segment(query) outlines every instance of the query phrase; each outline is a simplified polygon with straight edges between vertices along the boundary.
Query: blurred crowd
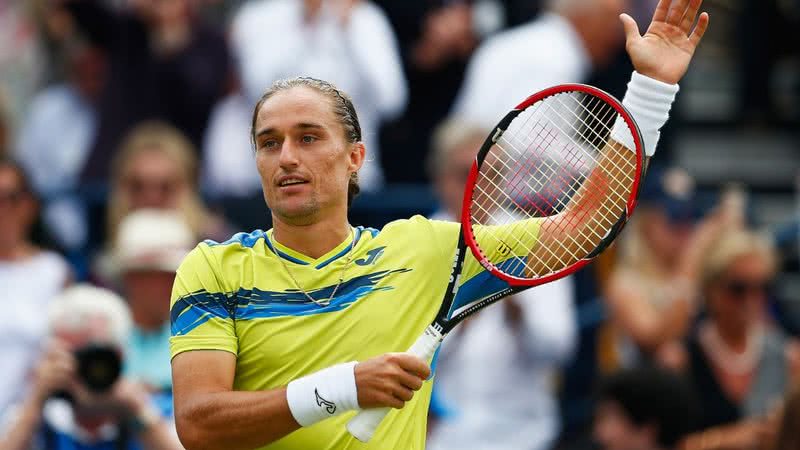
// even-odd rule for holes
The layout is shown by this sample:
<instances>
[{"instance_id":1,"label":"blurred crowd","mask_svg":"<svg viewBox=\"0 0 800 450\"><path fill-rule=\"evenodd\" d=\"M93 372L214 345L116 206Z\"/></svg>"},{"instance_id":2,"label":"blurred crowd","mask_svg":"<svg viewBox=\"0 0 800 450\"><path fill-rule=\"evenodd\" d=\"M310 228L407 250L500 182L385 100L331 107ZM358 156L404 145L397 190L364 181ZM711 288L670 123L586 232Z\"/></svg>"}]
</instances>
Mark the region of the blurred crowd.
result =
<instances>
[{"instance_id":1,"label":"blurred crowd","mask_svg":"<svg viewBox=\"0 0 800 450\"><path fill-rule=\"evenodd\" d=\"M632 68L625 56L619 13L629 11L641 24L648 22L656 0L1 0L0 5L0 298L4 311L0 323L0 449L181 448L172 422L169 353L169 297L180 260L202 239L224 240L242 228L270 228L249 138L253 105L273 80L300 75L330 80L351 95L359 113L369 158L359 176L365 200L354 205L353 223L377 227L416 212L447 221L458 217L463 185L478 146L499 117L530 93L563 82L591 83L621 97ZM748 221L748 194L743 186L728 186L710 201L702 200L688 171L670 165L668 137L641 190L640 207L618 243L591 266L567 278L527 291L482 312L454 331L439 355L429 426L430 449L785 450L800 448L800 347L772 286L784 268L780 248ZM767 46L766 29L775 37L800 21L800 4L789 1L712 2L735 25L756 18L742 33ZM798 53L787 41L765 50L742 38L742 100L749 113L771 115L771 99L754 94L779 55Z\"/></svg>"}]
</instances>

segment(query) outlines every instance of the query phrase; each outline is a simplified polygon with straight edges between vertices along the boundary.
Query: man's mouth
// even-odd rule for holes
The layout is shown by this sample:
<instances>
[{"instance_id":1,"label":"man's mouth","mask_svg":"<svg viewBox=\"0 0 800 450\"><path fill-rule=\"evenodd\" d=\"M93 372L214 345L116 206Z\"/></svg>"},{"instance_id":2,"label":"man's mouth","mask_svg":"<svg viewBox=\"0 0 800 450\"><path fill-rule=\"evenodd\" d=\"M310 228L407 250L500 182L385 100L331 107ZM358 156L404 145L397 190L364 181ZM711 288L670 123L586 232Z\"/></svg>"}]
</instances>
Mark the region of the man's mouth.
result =
<instances>
[{"instance_id":1,"label":"man's mouth","mask_svg":"<svg viewBox=\"0 0 800 450\"><path fill-rule=\"evenodd\" d=\"M301 184L305 184L309 182L303 179L292 177L287 177L279 180L278 185L279 187L283 187Z\"/></svg>"}]
</instances>

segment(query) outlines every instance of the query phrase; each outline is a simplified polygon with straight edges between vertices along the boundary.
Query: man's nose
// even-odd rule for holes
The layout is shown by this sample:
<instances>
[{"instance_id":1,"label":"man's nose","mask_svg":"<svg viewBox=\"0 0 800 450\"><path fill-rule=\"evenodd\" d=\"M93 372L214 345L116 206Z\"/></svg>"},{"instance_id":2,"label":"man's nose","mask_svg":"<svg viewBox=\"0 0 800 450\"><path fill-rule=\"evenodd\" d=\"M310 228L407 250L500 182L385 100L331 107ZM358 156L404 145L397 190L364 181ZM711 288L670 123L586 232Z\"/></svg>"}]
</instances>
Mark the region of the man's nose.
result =
<instances>
[{"instance_id":1,"label":"man's nose","mask_svg":"<svg viewBox=\"0 0 800 450\"><path fill-rule=\"evenodd\" d=\"M280 150L279 163L282 168L291 168L299 166L299 150L295 144L289 140L283 142Z\"/></svg>"}]
</instances>

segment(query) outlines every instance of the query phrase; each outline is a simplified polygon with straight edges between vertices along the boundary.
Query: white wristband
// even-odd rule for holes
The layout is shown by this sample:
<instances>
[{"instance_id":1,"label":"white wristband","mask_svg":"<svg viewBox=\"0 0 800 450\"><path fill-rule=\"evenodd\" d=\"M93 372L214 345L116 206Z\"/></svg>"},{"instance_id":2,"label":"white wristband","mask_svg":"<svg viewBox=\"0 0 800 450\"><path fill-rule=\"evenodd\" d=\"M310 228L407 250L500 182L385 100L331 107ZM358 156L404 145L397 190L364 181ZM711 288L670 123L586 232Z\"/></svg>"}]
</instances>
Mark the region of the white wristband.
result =
<instances>
[{"instance_id":1,"label":"white wristband","mask_svg":"<svg viewBox=\"0 0 800 450\"><path fill-rule=\"evenodd\" d=\"M626 93L622 103L628 110L637 124L641 133L645 154L653 157L660 135L660 130L668 120L671 107L680 88L677 84L668 84L640 74L634 71ZM636 148L627 125L621 117L618 117L610 135L614 140L621 143L631 150Z\"/></svg>"},{"instance_id":2,"label":"white wristband","mask_svg":"<svg viewBox=\"0 0 800 450\"><path fill-rule=\"evenodd\" d=\"M304 427L351 410L359 409L357 391L354 372L354 368L357 362L349 362L330 367L290 382L287 387L287 399L290 410L296 421Z\"/></svg>"}]
</instances>

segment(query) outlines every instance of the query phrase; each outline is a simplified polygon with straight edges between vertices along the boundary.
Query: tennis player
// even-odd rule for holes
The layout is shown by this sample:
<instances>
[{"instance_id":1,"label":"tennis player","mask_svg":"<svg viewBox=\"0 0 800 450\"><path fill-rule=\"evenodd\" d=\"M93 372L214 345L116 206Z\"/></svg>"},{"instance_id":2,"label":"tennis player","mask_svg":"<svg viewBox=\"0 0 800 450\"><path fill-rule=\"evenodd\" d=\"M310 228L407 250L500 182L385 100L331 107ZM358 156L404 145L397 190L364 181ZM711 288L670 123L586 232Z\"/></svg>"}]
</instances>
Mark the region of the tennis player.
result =
<instances>
[{"instance_id":1,"label":"tennis player","mask_svg":"<svg viewBox=\"0 0 800 450\"><path fill-rule=\"evenodd\" d=\"M265 199L271 210L274 229L238 234L224 243L201 242L179 268L173 292L171 311L172 334L171 345L176 425L186 449L424 449L430 383L422 383L432 374L427 362L397 351L407 349L435 316L448 280L460 225L417 217L388 224L381 230L350 226L347 217L348 207L358 191L357 174L366 157L358 119L349 97L328 83L304 77L276 82L256 104L251 128ZM694 24L702 0L661 0L647 34L640 36L635 20L623 14L628 51L636 69L623 102L638 121L648 156L652 155L681 80L709 22L704 12ZM369 444L361 444L348 434L344 425L357 409L377 407L394 407ZM464 269L456 303L465 303L500 290L499 282L473 262Z\"/></svg>"}]
</instances>

